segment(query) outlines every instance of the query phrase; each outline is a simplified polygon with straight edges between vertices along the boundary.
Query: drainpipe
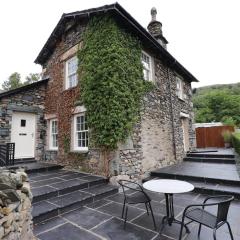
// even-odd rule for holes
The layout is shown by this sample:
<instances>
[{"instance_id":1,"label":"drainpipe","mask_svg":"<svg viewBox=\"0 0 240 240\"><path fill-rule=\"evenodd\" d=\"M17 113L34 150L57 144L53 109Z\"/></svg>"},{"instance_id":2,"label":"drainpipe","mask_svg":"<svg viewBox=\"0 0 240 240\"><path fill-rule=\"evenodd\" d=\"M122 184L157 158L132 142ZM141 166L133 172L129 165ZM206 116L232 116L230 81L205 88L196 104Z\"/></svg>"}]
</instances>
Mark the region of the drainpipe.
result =
<instances>
[{"instance_id":1,"label":"drainpipe","mask_svg":"<svg viewBox=\"0 0 240 240\"><path fill-rule=\"evenodd\" d=\"M169 90L170 102L170 111L172 123L172 131L173 143L173 147L175 160L177 160L176 145L175 134L174 123L173 108L172 98L171 87L170 73L170 69L168 66L167 71L167 77ZM174 62L172 66L176 63Z\"/></svg>"}]
</instances>

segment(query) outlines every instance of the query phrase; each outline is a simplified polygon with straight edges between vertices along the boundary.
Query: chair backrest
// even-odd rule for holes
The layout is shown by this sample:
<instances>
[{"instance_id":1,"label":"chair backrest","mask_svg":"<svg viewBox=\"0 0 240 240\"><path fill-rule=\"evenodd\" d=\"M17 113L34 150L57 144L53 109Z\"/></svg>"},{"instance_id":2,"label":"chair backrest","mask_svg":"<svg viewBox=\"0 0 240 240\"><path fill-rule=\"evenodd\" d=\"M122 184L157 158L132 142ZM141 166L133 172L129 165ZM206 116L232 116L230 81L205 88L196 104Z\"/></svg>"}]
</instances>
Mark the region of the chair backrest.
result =
<instances>
[{"instance_id":1,"label":"chair backrest","mask_svg":"<svg viewBox=\"0 0 240 240\"><path fill-rule=\"evenodd\" d=\"M227 214L228 216L229 207L232 200L233 202L234 198L233 196L221 196L222 201L218 202L217 219L217 223L221 222L222 221L226 221L227 219Z\"/></svg>"},{"instance_id":2,"label":"chair backrest","mask_svg":"<svg viewBox=\"0 0 240 240\"><path fill-rule=\"evenodd\" d=\"M141 185L135 182L127 180L119 180L118 182L122 188L123 189L123 193L126 200L127 199L127 195L126 191L129 190L131 190L137 192L141 192L143 194L149 199L149 197L144 191Z\"/></svg>"}]
</instances>

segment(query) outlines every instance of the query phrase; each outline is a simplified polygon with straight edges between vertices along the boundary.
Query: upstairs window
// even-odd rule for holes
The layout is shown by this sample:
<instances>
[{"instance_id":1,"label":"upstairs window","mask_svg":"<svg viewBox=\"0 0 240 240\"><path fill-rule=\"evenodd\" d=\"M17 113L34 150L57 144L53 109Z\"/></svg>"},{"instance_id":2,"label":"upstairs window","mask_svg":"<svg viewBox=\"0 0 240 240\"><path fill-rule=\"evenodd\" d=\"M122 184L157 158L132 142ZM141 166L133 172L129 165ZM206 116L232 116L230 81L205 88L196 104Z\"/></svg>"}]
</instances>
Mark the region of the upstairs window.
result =
<instances>
[{"instance_id":1,"label":"upstairs window","mask_svg":"<svg viewBox=\"0 0 240 240\"><path fill-rule=\"evenodd\" d=\"M176 85L177 83L176 89L176 93L178 97L179 98L183 100L184 98L184 88L183 84L184 84L182 79L181 78L177 76L176 79Z\"/></svg>"},{"instance_id":2,"label":"upstairs window","mask_svg":"<svg viewBox=\"0 0 240 240\"><path fill-rule=\"evenodd\" d=\"M152 64L152 60L151 56L144 52L142 52L141 56L141 60L143 67L143 71L144 79L147 81L153 81L153 75Z\"/></svg>"},{"instance_id":3,"label":"upstairs window","mask_svg":"<svg viewBox=\"0 0 240 240\"><path fill-rule=\"evenodd\" d=\"M55 119L51 119L50 122L50 141L49 139L50 146L49 146L51 150L57 150L58 148L58 121Z\"/></svg>"},{"instance_id":4,"label":"upstairs window","mask_svg":"<svg viewBox=\"0 0 240 240\"><path fill-rule=\"evenodd\" d=\"M71 88L76 86L78 81L77 74L78 64L78 60L76 56L73 57L66 61L66 89Z\"/></svg>"},{"instance_id":5,"label":"upstairs window","mask_svg":"<svg viewBox=\"0 0 240 240\"><path fill-rule=\"evenodd\" d=\"M87 151L88 149L88 131L87 118L85 115L85 113L81 113L74 116L74 150Z\"/></svg>"}]
</instances>

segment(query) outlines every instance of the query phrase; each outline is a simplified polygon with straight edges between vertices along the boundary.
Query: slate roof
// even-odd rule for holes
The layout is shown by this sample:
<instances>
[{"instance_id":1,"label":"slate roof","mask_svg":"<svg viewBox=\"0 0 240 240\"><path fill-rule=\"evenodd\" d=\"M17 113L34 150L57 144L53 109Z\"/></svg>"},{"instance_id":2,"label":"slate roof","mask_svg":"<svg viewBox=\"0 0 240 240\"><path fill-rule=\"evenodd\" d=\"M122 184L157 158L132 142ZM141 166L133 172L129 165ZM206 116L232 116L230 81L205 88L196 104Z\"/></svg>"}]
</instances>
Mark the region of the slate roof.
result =
<instances>
[{"instance_id":1,"label":"slate roof","mask_svg":"<svg viewBox=\"0 0 240 240\"><path fill-rule=\"evenodd\" d=\"M36 82L23 86L18 88L7 91L4 91L0 93L0 99L4 97L9 96L14 94L19 93L32 88L37 87L43 84L46 84L48 82L49 78L45 78L45 79L40 80Z\"/></svg>"}]
</instances>

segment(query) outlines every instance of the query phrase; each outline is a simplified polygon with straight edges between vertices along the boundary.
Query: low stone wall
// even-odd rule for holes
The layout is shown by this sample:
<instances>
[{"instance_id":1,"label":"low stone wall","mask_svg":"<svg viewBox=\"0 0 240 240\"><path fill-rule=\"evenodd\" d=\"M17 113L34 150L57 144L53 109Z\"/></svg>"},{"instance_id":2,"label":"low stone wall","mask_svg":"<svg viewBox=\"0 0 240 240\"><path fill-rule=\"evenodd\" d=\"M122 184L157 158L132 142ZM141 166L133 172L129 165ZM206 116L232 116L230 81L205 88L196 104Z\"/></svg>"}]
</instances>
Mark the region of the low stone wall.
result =
<instances>
[{"instance_id":1,"label":"low stone wall","mask_svg":"<svg viewBox=\"0 0 240 240\"><path fill-rule=\"evenodd\" d=\"M32 196L26 173L22 170L11 171L4 169L0 169L0 240L35 240L32 230L32 226L31 205Z\"/></svg>"}]
</instances>

